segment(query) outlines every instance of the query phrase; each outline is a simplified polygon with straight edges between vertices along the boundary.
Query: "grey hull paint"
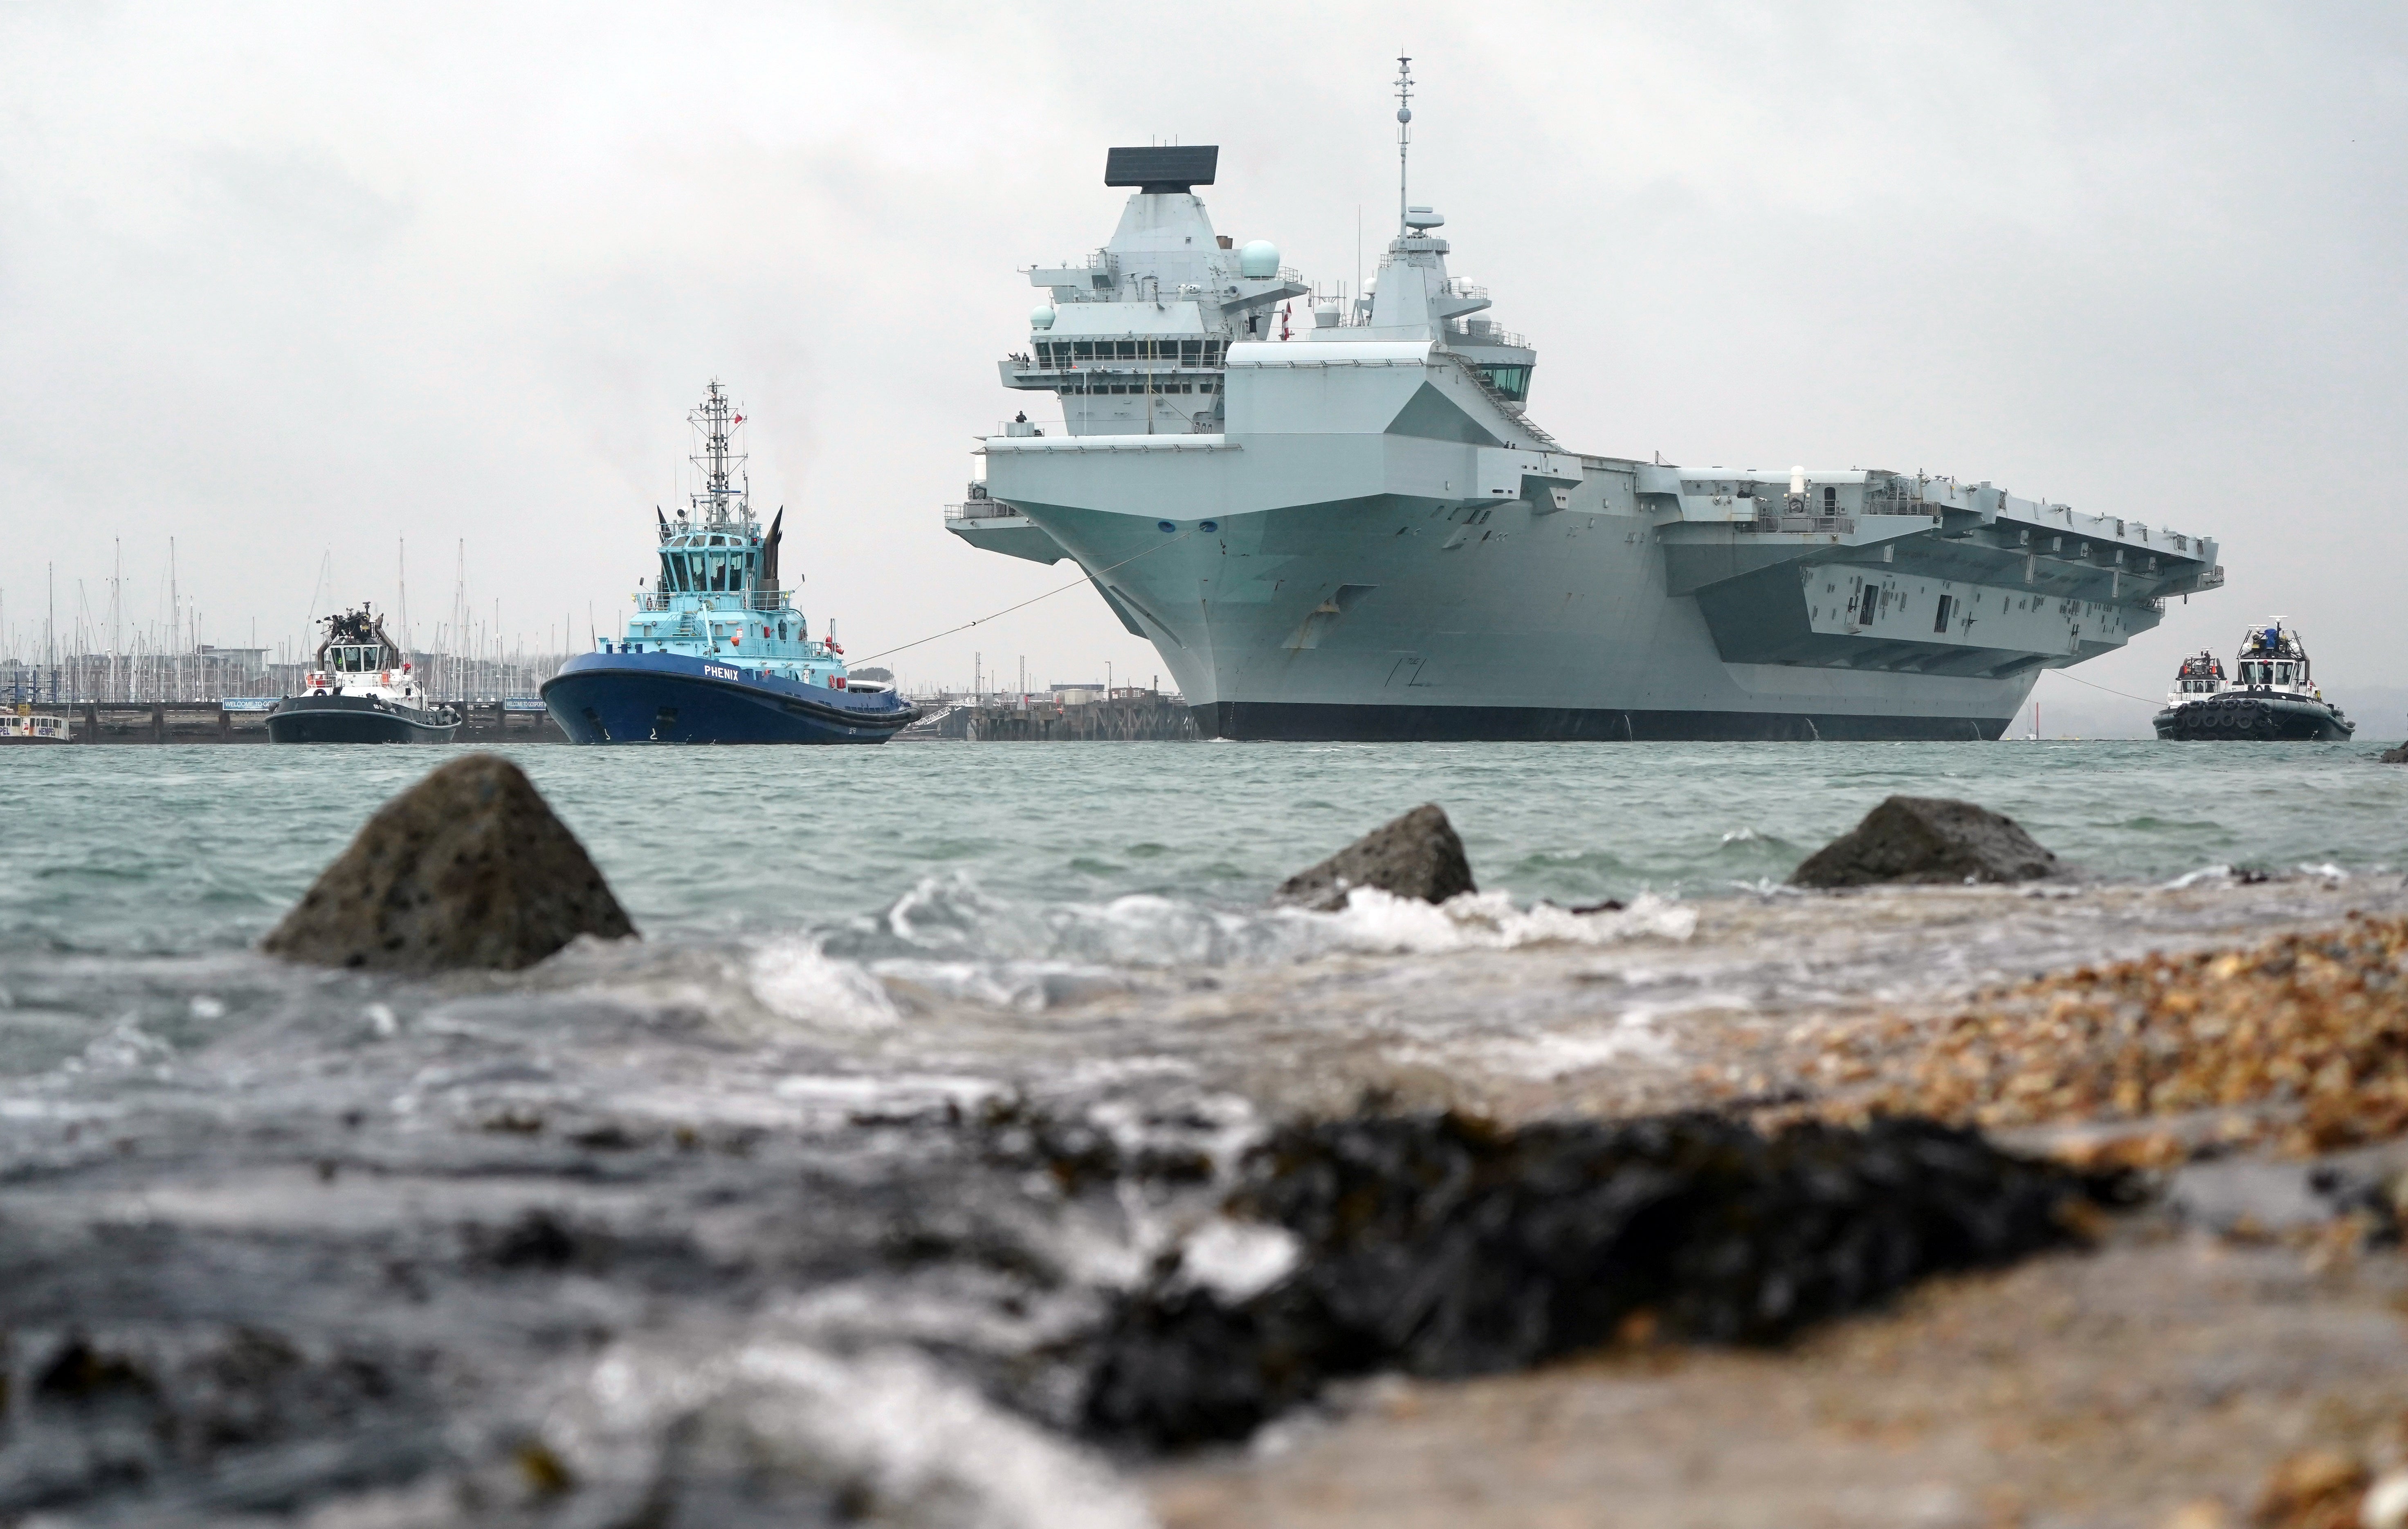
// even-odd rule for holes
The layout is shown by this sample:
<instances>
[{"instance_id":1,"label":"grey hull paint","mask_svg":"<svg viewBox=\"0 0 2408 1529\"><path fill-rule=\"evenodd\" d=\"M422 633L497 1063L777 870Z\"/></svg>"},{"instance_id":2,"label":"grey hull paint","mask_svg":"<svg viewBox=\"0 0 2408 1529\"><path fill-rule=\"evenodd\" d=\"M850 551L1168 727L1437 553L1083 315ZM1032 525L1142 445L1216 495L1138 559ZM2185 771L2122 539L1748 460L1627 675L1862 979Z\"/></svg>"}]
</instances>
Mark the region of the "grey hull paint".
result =
<instances>
[{"instance_id":1,"label":"grey hull paint","mask_svg":"<svg viewBox=\"0 0 2408 1529\"><path fill-rule=\"evenodd\" d=\"M1994 741L2003 734L2005 720L1967 717L1899 718L1803 713L1594 710L1528 707L1417 707L1226 702L1193 708L1200 736L1234 739L1303 741L1547 741L1581 742L1744 741Z\"/></svg>"},{"instance_id":2,"label":"grey hull paint","mask_svg":"<svg viewBox=\"0 0 2408 1529\"><path fill-rule=\"evenodd\" d=\"M1535 514L1526 504L1498 507L1479 532L1448 548L1457 526L1423 502L1380 496L1215 519L1211 534L1192 521L1167 534L1139 516L1020 501L1019 507L1095 578L1125 622L1154 642L1206 731L1226 737L1367 738L1512 737L1965 739L2000 736L2036 682L2037 667L1997 679L1725 662L1695 597L1670 595L1650 523L1632 515Z\"/></svg>"}]
</instances>

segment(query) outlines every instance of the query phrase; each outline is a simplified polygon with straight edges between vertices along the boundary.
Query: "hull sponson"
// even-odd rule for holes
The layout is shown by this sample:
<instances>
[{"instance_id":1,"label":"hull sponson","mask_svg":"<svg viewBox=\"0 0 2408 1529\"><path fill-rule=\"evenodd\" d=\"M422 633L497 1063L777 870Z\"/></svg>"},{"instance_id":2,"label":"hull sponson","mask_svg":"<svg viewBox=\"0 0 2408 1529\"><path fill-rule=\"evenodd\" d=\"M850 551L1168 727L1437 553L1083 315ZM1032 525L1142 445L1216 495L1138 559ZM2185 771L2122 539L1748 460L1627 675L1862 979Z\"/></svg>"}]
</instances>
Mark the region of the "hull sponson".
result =
<instances>
[{"instance_id":1,"label":"hull sponson","mask_svg":"<svg viewBox=\"0 0 2408 1529\"><path fill-rule=\"evenodd\" d=\"M1028 512L1099 578L1107 595L1154 644L1207 733L1232 737L1354 738L1964 739L2000 736L2037 680L2037 664L1995 677L1727 662L1696 599L1669 593L1661 553L1636 515L1531 514L1526 504L1498 507L1486 524L1453 547L1446 507L1397 494L1217 518L1209 536L1188 523L1168 535L1152 520L1032 502Z\"/></svg>"},{"instance_id":2,"label":"hull sponson","mask_svg":"<svg viewBox=\"0 0 2408 1529\"><path fill-rule=\"evenodd\" d=\"M445 744L454 739L459 723L419 720L379 706L364 696L301 696L281 703L266 717L265 727L272 744Z\"/></svg>"},{"instance_id":3,"label":"hull sponson","mask_svg":"<svg viewBox=\"0 0 2408 1529\"><path fill-rule=\"evenodd\" d=\"M1226 702L1192 708L1201 735L1234 739L1297 741L1995 741L2003 734L2006 719L1980 717L1870 717L1861 715L1727 711L1630 711L1528 707L1434 707Z\"/></svg>"},{"instance_id":4,"label":"hull sponson","mask_svg":"<svg viewBox=\"0 0 2408 1529\"><path fill-rule=\"evenodd\" d=\"M864 696L768 677L733 665L675 654L580 654L540 689L546 707L573 743L877 744L887 740L917 716L915 709L890 693Z\"/></svg>"}]
</instances>

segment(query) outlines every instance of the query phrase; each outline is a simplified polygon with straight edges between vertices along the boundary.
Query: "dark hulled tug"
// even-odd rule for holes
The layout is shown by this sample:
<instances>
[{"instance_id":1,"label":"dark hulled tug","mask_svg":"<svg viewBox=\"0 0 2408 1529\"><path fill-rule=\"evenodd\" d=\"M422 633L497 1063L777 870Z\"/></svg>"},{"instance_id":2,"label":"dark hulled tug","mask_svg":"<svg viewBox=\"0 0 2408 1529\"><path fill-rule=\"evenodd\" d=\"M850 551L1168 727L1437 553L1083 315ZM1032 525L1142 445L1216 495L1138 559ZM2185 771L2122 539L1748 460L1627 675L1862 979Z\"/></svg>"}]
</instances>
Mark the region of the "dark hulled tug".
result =
<instances>
[{"instance_id":1,"label":"dark hulled tug","mask_svg":"<svg viewBox=\"0 0 2408 1529\"><path fill-rule=\"evenodd\" d=\"M281 699L265 720L273 743L450 743L460 726L460 717L447 707L430 705L410 659L389 636L383 622L365 603L358 610L325 618L326 636L316 652L316 666L306 674L307 694Z\"/></svg>"},{"instance_id":2,"label":"dark hulled tug","mask_svg":"<svg viewBox=\"0 0 2408 1529\"><path fill-rule=\"evenodd\" d=\"M2339 707L2325 700L2313 682L2310 660L2297 633L2279 620L2246 633L2229 677L2213 652L2204 651L2185 660L2165 707L2153 720L2159 739L2187 741L2346 741L2356 729Z\"/></svg>"}]
</instances>

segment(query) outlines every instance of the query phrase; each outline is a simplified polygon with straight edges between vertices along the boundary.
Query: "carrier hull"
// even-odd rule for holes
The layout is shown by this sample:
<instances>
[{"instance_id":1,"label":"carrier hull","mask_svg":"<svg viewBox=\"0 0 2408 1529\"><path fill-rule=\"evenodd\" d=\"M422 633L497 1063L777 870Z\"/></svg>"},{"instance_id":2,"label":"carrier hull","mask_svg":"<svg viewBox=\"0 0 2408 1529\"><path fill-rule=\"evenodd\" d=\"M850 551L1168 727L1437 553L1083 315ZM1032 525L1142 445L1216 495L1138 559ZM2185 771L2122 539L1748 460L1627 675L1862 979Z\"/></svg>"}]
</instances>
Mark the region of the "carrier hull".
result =
<instances>
[{"instance_id":1,"label":"carrier hull","mask_svg":"<svg viewBox=\"0 0 2408 1529\"><path fill-rule=\"evenodd\" d=\"M2008 719L1978 716L1929 717L1868 716L1842 712L1692 711L1526 707L1409 707L1299 703L1226 702L1192 708L1202 736L1236 739L1302 741L1564 741L1568 742L1765 741L1994 741L2003 734Z\"/></svg>"},{"instance_id":2,"label":"carrier hull","mask_svg":"<svg viewBox=\"0 0 2408 1529\"><path fill-rule=\"evenodd\" d=\"M592 744L657 743L823 745L883 743L916 718L917 711L890 693L861 694L780 679L738 665L672 653L580 654L540 688L547 707L571 742Z\"/></svg>"},{"instance_id":3,"label":"carrier hull","mask_svg":"<svg viewBox=\"0 0 2408 1529\"><path fill-rule=\"evenodd\" d=\"M1634 490L1639 473L1607 468L1573 488L1571 508L1540 510L1526 498L1478 507L1478 520L1443 497L1391 493L1197 517L1194 508L1282 490L1229 460L1226 484L1137 486L1152 450L1111 460L990 440L989 483L1017 514L952 528L969 541L1017 535L1090 569L1111 614L1155 647L1208 736L1297 740L1981 740L2000 737L2043 670L2111 650L2159 621L2158 581L2032 552L2014 504L1994 495L1988 510L1835 518L1831 531L1769 532L1684 522ZM1134 513L1097 507L1125 495L1147 505ZM1162 530L1164 509L1188 516Z\"/></svg>"},{"instance_id":4,"label":"carrier hull","mask_svg":"<svg viewBox=\"0 0 2408 1529\"><path fill-rule=\"evenodd\" d=\"M454 740L460 723L447 713L433 713L394 706L367 696L336 694L293 697L280 702L266 717L265 725L271 742L279 744L448 744Z\"/></svg>"}]
</instances>

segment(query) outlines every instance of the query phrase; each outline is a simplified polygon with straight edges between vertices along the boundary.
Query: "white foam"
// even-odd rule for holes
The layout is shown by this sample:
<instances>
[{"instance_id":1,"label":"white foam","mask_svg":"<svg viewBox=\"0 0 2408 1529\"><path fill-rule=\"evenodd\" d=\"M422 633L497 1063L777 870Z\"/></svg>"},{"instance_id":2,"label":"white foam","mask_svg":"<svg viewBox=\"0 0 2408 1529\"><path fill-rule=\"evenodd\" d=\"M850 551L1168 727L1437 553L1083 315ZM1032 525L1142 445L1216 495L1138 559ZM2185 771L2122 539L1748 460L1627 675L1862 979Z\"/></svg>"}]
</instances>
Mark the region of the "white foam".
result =
<instances>
[{"instance_id":1,"label":"white foam","mask_svg":"<svg viewBox=\"0 0 2408 1529\"><path fill-rule=\"evenodd\" d=\"M1578 912L1544 902L1518 910L1506 892L1466 893L1438 906L1360 886L1350 893L1347 907L1335 914L1304 916L1330 920L1336 927L1335 943L1342 948L1371 952L1432 953L1555 944L1603 946L1649 937L1685 941L1694 934L1698 920L1697 909L1645 893L1625 908Z\"/></svg>"},{"instance_id":2,"label":"white foam","mask_svg":"<svg viewBox=\"0 0 2408 1529\"><path fill-rule=\"evenodd\" d=\"M827 957L811 939L786 939L766 946L752 956L745 979L753 997L770 1013L789 1021L854 1031L888 1027L897 1022L898 1012L891 995L874 976L857 965Z\"/></svg>"},{"instance_id":3,"label":"white foam","mask_svg":"<svg viewBox=\"0 0 2408 1529\"><path fill-rule=\"evenodd\" d=\"M1209 1290L1229 1304L1240 1303L1276 1284L1296 1268L1301 1258L1300 1245L1293 1234L1277 1226L1214 1216L1190 1235L1182 1250L1179 1271L1182 1283Z\"/></svg>"},{"instance_id":4,"label":"white foam","mask_svg":"<svg viewBox=\"0 0 2408 1529\"><path fill-rule=\"evenodd\" d=\"M783 1338L753 1337L700 1354L665 1340L623 1343L567 1384L544 1422L543 1436L574 1472L594 1506L636 1508L658 1493L660 1473L714 1460L742 1460L748 1468L843 1492L877 1504L879 1522L939 1529L1145 1529L1155 1522L1139 1493L1096 1458L996 1408L913 1351L891 1349L846 1358Z\"/></svg>"},{"instance_id":5,"label":"white foam","mask_svg":"<svg viewBox=\"0 0 2408 1529\"><path fill-rule=\"evenodd\" d=\"M1486 1050L1500 1068L1536 1080L1551 1081L1633 1058L1659 1060L1670 1054L1670 1045L1643 1014L1633 1014L1605 1029L1572 1032L1549 1032L1496 1043Z\"/></svg>"}]
</instances>

